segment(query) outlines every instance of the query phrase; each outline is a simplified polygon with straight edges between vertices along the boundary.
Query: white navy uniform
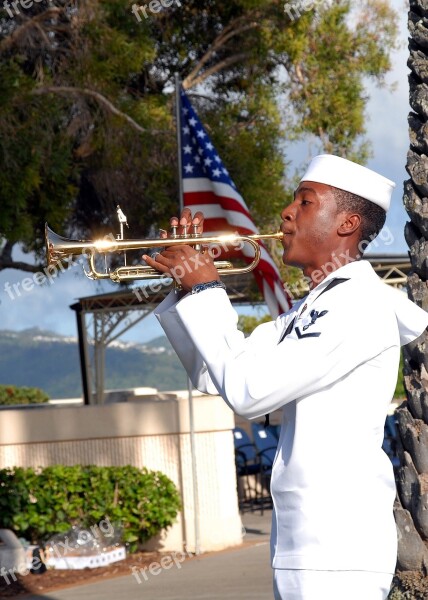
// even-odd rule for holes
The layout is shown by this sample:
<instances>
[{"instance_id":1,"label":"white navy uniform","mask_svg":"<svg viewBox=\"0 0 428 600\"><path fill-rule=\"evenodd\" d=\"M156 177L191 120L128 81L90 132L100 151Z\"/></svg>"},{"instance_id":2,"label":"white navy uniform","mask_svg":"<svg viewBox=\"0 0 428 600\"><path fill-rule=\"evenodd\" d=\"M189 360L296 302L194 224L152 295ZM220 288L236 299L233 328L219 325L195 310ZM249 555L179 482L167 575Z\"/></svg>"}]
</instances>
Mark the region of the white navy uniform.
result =
<instances>
[{"instance_id":1,"label":"white navy uniform","mask_svg":"<svg viewBox=\"0 0 428 600\"><path fill-rule=\"evenodd\" d=\"M247 339L237 328L237 316L224 290L217 288L186 296L177 303L173 292L158 307L157 316L196 388L204 392L221 395L234 411L247 418L257 418L283 407L282 427L271 480L271 489L274 507L271 539L272 567L285 573L332 571L349 571L386 574L389 583L396 566L397 536L393 513L395 486L392 465L382 448L386 412L394 392L398 372L400 347L418 337L428 325L428 314L407 299L404 294L385 286L367 261L355 261L335 270L287 313L270 323L262 324ZM311 594L282 595L277 589L276 598L319 598ZM386 597L366 595L364 600ZM343 588L337 597L344 599Z\"/></svg>"}]
</instances>

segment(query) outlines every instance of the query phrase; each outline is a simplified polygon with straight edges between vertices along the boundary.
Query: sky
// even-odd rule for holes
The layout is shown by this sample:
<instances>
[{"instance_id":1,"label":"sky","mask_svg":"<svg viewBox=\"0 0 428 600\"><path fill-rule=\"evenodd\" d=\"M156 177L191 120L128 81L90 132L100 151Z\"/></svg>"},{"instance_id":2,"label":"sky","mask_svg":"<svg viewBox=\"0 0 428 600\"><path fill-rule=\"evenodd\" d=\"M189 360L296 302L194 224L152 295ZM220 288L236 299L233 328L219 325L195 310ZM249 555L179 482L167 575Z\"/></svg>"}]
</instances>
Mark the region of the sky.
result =
<instances>
[{"instance_id":1,"label":"sky","mask_svg":"<svg viewBox=\"0 0 428 600\"><path fill-rule=\"evenodd\" d=\"M394 91L368 84L367 91L370 98L367 107L367 139L372 143L373 157L367 162L368 167L395 181L396 185L385 227L370 249L374 253L407 253L403 231L407 216L402 204L403 182L408 178L405 167L409 143L407 121L409 109L407 74L408 40L406 3L401 0L392 0L392 4L400 14L400 49L392 55L393 67L386 80L388 84L396 83ZM77 336L74 312L69 307L78 298L119 289L111 282L95 282L86 278L78 266L56 278L51 278L48 283L37 285L24 281L28 276L23 272L8 269L0 272L0 329L21 330L36 327L69 336ZM154 316L150 316L126 333L122 339L128 341L145 342L163 333ZM294 157L293 162L296 166L309 158L313 149L307 144L300 144L294 148L287 147L287 159ZM258 308L259 314L264 312L264 308ZM249 312L248 308L239 312Z\"/></svg>"}]
</instances>

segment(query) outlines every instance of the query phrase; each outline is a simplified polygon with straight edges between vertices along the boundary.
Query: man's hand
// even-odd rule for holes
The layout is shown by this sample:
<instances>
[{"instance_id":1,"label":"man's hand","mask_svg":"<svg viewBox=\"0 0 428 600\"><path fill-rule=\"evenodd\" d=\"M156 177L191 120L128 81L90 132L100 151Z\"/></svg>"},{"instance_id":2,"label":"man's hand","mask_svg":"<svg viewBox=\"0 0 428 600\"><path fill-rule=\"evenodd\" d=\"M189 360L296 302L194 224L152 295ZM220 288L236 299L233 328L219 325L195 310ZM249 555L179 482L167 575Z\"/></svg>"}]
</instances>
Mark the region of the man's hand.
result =
<instances>
[{"instance_id":1,"label":"man's hand","mask_svg":"<svg viewBox=\"0 0 428 600\"><path fill-rule=\"evenodd\" d=\"M170 274L180 286L186 291L190 291L193 286L199 283L204 283L220 279L218 272L213 263L213 260L207 251L203 252L197 252L191 245L173 245L166 248L154 258L144 255L143 258L149 266L163 273ZM202 212L197 212L192 219L192 215L189 208L185 208L182 213L180 219L173 217L170 222L172 228L177 228L177 234L181 235L185 232L189 234L194 232L202 233L204 217ZM161 237L167 238L166 231Z\"/></svg>"}]
</instances>

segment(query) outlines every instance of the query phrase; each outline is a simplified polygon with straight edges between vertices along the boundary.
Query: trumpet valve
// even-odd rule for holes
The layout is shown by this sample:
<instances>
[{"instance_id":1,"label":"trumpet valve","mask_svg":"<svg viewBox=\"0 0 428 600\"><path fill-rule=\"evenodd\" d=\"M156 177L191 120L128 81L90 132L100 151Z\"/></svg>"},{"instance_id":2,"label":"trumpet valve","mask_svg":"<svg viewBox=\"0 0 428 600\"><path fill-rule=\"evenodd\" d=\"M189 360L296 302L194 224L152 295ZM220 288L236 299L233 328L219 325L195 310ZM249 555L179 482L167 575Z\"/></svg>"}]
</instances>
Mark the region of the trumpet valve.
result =
<instances>
[{"instance_id":1,"label":"trumpet valve","mask_svg":"<svg viewBox=\"0 0 428 600\"><path fill-rule=\"evenodd\" d=\"M194 224L193 223L192 228L193 230L191 236L195 238L200 237L201 237L202 234L200 233L198 233L198 225Z\"/></svg>"},{"instance_id":2,"label":"trumpet valve","mask_svg":"<svg viewBox=\"0 0 428 600\"><path fill-rule=\"evenodd\" d=\"M202 233L198 233L198 225L194 224L192 226L192 232L190 236L192 238L197 238L201 237ZM195 244L194 249L198 252L200 252L202 248L201 244Z\"/></svg>"}]
</instances>

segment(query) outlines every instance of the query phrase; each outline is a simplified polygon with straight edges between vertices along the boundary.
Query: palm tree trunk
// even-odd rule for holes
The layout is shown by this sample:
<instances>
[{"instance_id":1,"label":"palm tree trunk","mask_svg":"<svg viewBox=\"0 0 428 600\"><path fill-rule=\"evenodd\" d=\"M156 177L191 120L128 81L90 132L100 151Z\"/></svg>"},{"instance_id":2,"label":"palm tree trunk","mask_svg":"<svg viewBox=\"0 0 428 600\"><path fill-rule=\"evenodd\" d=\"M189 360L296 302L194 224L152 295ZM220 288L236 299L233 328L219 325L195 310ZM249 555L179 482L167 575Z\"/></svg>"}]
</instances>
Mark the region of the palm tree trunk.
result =
<instances>
[{"instance_id":1,"label":"palm tree trunk","mask_svg":"<svg viewBox=\"0 0 428 600\"><path fill-rule=\"evenodd\" d=\"M404 378L407 400L397 411L400 438L399 442L401 463L396 475L398 495L395 511L399 540L398 571L415 571L413 595L406 597L422 598L421 581L427 584L428 562L428 351L428 335L426 331L417 341L404 347ZM409 47L410 54L408 64L411 71L409 78L411 112L409 116L410 147L406 166L410 179L404 183L404 203L410 219L405 228L405 237L410 250L412 272L408 279L408 294L411 300L428 311L428 288L427 283L428 257L428 0L410 0L409 25L410 36Z\"/></svg>"}]
</instances>

